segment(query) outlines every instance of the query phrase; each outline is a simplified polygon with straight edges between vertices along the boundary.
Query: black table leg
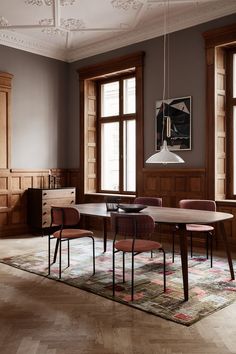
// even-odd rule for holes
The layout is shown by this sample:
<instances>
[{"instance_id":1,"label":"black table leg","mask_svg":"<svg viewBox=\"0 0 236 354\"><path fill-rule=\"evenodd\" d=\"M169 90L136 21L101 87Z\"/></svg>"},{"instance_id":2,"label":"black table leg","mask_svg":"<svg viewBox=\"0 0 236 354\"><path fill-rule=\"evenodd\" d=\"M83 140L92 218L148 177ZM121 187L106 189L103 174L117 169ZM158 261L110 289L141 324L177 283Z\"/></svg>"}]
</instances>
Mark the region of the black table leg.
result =
<instances>
[{"instance_id":1,"label":"black table leg","mask_svg":"<svg viewBox=\"0 0 236 354\"><path fill-rule=\"evenodd\" d=\"M227 236L225 230L224 222L222 220L220 223L219 221L220 232L224 245L226 252L228 260L229 267L231 276L231 279L234 280L235 278L233 266L231 255L231 254L228 243L227 238Z\"/></svg>"},{"instance_id":2,"label":"black table leg","mask_svg":"<svg viewBox=\"0 0 236 354\"><path fill-rule=\"evenodd\" d=\"M189 296L188 283L188 253L187 240L186 225L184 224L179 224L178 227L179 227L180 249L181 256L182 270L183 281L184 293L184 300L187 301L188 301Z\"/></svg>"}]
</instances>

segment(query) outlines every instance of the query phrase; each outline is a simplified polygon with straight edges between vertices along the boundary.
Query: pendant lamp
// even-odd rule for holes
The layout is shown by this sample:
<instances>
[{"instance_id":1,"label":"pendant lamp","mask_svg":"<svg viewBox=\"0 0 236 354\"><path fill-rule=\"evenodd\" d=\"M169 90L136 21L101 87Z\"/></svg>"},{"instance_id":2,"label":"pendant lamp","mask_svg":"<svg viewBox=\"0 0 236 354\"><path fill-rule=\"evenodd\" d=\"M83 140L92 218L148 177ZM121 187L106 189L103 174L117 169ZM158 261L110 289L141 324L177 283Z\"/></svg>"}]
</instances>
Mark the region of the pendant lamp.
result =
<instances>
[{"instance_id":1,"label":"pendant lamp","mask_svg":"<svg viewBox=\"0 0 236 354\"><path fill-rule=\"evenodd\" d=\"M166 8L168 7L169 10L169 0L166 0L164 3L165 8L164 9L164 25L163 46L164 50L163 61L163 89L162 106L163 104L162 110L163 118L162 141L162 145L160 150L161 151L156 153L149 157L146 161L146 163L160 163L164 164L175 163L184 163L184 161L181 157L176 154L169 151L166 139L164 139L164 132L166 137L170 137L171 135L171 119L169 116L165 115L165 102L164 104L166 97L166 51L167 43L166 39L167 39L166 21L167 13ZM165 132L163 131L166 130Z\"/></svg>"}]
</instances>

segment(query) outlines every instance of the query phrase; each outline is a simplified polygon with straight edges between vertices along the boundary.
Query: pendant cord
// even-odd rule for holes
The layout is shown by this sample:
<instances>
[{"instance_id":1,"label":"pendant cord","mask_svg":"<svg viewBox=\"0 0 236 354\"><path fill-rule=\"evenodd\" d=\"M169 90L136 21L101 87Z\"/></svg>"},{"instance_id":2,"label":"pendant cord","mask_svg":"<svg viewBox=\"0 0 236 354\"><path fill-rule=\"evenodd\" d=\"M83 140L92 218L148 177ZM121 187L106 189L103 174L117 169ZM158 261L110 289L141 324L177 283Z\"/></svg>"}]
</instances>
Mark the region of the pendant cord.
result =
<instances>
[{"instance_id":1,"label":"pendant cord","mask_svg":"<svg viewBox=\"0 0 236 354\"><path fill-rule=\"evenodd\" d=\"M165 123L165 101L164 103L166 96L166 58L167 40L166 30L167 24L167 14L166 7L168 3L165 0L164 5L164 12L163 31L163 74L163 83L162 102L162 144L163 146L164 137Z\"/></svg>"}]
</instances>

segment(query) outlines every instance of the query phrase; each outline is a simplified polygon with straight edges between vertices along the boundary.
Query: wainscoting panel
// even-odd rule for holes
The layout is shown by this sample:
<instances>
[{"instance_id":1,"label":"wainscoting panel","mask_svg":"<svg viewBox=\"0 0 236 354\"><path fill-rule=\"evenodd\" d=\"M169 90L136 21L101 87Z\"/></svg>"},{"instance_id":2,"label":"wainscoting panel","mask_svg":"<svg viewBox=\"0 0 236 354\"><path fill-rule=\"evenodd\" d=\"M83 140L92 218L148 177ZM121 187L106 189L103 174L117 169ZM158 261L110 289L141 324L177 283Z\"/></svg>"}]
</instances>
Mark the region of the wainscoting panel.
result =
<instances>
[{"instance_id":1,"label":"wainscoting panel","mask_svg":"<svg viewBox=\"0 0 236 354\"><path fill-rule=\"evenodd\" d=\"M13 236L29 232L29 228L27 224L27 188L48 188L48 184L49 170L0 170L0 237L9 235ZM139 186L139 196L158 196L163 198L163 206L177 207L180 199L187 198L206 199L205 176L205 169L184 169L180 170L170 169L161 170L155 169L144 169L142 172L142 180L138 180ZM76 199L76 203L89 202L100 202L104 201L104 195L93 194L84 196L81 192L82 188L81 183L83 183L79 169L52 169L51 172L56 178L58 187L76 187L77 194ZM217 204L217 210L230 213L234 215L234 219L230 221L225 222L226 231L231 247L236 250L236 201L219 201ZM161 232L165 238L171 236L171 228L166 227L162 227ZM215 245L217 248L222 247L221 238L216 234ZM102 223L90 221L89 226L102 227ZM133 198L124 198L124 202L132 203Z\"/></svg>"},{"instance_id":2,"label":"wainscoting panel","mask_svg":"<svg viewBox=\"0 0 236 354\"><path fill-rule=\"evenodd\" d=\"M181 169L183 170L167 169L156 170L150 169L143 169L143 179L140 184L139 193L140 195L149 196L155 196L163 198L163 206L177 207L180 199L189 198L203 199L206 197L205 184L205 169Z\"/></svg>"},{"instance_id":3,"label":"wainscoting panel","mask_svg":"<svg viewBox=\"0 0 236 354\"><path fill-rule=\"evenodd\" d=\"M27 224L27 192L28 188L48 188L49 178L49 170L17 170L13 169L11 170L5 169L0 171L0 237L5 236L12 236L29 232L29 228ZM56 176L57 185L63 187L75 182L77 173L73 172L70 177L68 170L56 169L52 169L51 171L54 176Z\"/></svg>"}]
</instances>

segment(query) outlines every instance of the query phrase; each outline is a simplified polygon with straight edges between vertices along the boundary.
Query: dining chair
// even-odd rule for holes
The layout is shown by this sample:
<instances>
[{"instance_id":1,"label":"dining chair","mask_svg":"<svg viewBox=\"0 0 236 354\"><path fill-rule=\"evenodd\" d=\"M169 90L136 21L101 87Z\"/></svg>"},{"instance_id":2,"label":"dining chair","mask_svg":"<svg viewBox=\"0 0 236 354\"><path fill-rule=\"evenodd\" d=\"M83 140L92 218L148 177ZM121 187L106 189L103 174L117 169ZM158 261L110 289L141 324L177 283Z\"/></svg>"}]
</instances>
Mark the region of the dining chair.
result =
<instances>
[{"instance_id":1,"label":"dining chair","mask_svg":"<svg viewBox=\"0 0 236 354\"><path fill-rule=\"evenodd\" d=\"M189 224L186 225L186 229L190 234L190 246L191 258L193 255L193 243L192 239L194 234L195 235L200 233L206 235L206 256L208 260L209 256L208 258L209 251L209 240L210 242L210 261L211 267L213 266L212 247L212 241L214 234L214 227L211 225ZM205 210L208 211L216 211L216 205L215 201L211 200L204 200L188 199L184 199L179 201L179 207L185 209ZM175 233L178 229L177 225L173 231L172 238L172 262L174 262L175 242Z\"/></svg>"},{"instance_id":2,"label":"dining chair","mask_svg":"<svg viewBox=\"0 0 236 354\"><path fill-rule=\"evenodd\" d=\"M134 200L134 204L141 204L149 206L154 206L161 207L162 205L162 198L156 197L136 197Z\"/></svg>"},{"instance_id":3,"label":"dining chair","mask_svg":"<svg viewBox=\"0 0 236 354\"><path fill-rule=\"evenodd\" d=\"M78 209L73 207L59 207L51 206L51 221L50 230L52 230L52 234L51 231L48 238L48 263L49 273L50 275L51 267L50 253L51 249L51 240L56 238L56 243L55 247L54 256L52 264L56 263L58 248L59 246L59 280L61 277L61 272L62 250L62 242L67 241L67 246L68 268L70 265L70 241L76 239L84 238L87 237L92 239L93 270L93 276L95 273L95 244L93 234L93 232L91 231L78 228L79 223L80 219L80 214ZM55 227L57 229L55 232Z\"/></svg>"},{"instance_id":4,"label":"dining chair","mask_svg":"<svg viewBox=\"0 0 236 354\"><path fill-rule=\"evenodd\" d=\"M114 233L113 246L113 296L115 296L115 254L121 251L123 254L123 282L125 282L125 254L130 253L132 258L131 263L131 302L134 298L134 257L139 254L144 252L148 252L156 250L163 252L163 271L164 293L166 290L165 257L165 252L160 243L155 241L151 240L151 236L154 231L155 226L155 222L151 216L146 214L130 213L125 214L117 213L111 213L111 221L112 229Z\"/></svg>"},{"instance_id":5,"label":"dining chair","mask_svg":"<svg viewBox=\"0 0 236 354\"><path fill-rule=\"evenodd\" d=\"M134 201L134 204L140 204L150 206L162 207L162 198L158 197L145 197L141 196L143 197L136 197ZM153 256L153 252L151 250L151 257ZM155 224L155 228L158 227L158 224Z\"/></svg>"}]
</instances>

